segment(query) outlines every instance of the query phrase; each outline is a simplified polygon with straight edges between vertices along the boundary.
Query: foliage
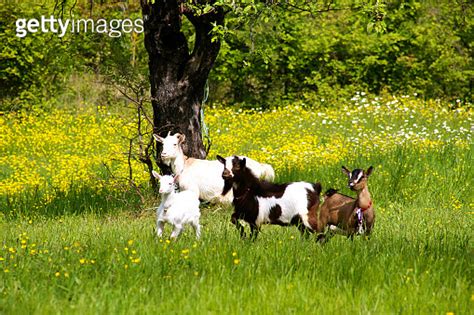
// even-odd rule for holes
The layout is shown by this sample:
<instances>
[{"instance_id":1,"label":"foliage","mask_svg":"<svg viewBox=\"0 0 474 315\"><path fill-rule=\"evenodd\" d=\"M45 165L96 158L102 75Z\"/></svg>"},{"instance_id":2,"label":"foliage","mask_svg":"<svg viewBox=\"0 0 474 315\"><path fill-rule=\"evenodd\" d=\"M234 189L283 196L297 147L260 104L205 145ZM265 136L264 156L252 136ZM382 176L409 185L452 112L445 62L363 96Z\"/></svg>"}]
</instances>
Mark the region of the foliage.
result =
<instances>
[{"instance_id":1,"label":"foliage","mask_svg":"<svg viewBox=\"0 0 474 315\"><path fill-rule=\"evenodd\" d=\"M58 88L64 85L67 73L72 69L69 60L67 47L68 43L51 34L37 32L25 38L20 38L16 36L15 20L19 19L37 17L52 8L43 4L8 3L2 5L0 9L0 40L2 44L0 51L0 110L14 110L20 108L26 103L32 102L45 105L50 103L50 98L56 94Z\"/></svg>"},{"instance_id":2,"label":"foliage","mask_svg":"<svg viewBox=\"0 0 474 315\"><path fill-rule=\"evenodd\" d=\"M323 105L332 105L332 100L351 97L357 90L372 93L410 94L415 93L424 98L437 98L470 100L473 72L472 46L473 38L472 5L466 2L434 1L380 1L367 3L346 1L254 1L238 2L221 0L214 3L228 11L224 25L216 25L213 31L216 37L224 40L219 57L210 76L210 101L235 105L270 107L297 101L320 105L321 99L330 100ZM41 3L8 1L0 10L0 37L2 41L0 71L0 111L35 106L50 107L57 104L59 95L76 93L70 85L70 77L90 73L97 76L96 80L119 85L123 89L133 85L132 94L137 90L148 91L147 57L143 41L143 34L124 34L118 38L111 38L103 34L88 33L68 34L62 38L50 33L37 33L21 38L15 36L15 19L54 15L65 17L120 19L141 17L139 4L116 1L91 2L87 1L58 1L65 6L54 7L55 1ZM104 88L103 105L114 105L119 100L113 87ZM192 50L194 39L191 24L183 16L183 28ZM209 3L189 2L190 8L203 13L213 10Z\"/></svg>"},{"instance_id":3,"label":"foliage","mask_svg":"<svg viewBox=\"0 0 474 315\"><path fill-rule=\"evenodd\" d=\"M108 20L129 18L133 20L141 16L138 4L125 5L120 1L115 1L101 5L96 4L91 12L88 3L80 2L66 3L64 7L55 6L55 1L47 1L41 4L24 1L20 3L7 2L0 10L0 40L2 41L0 71L0 110L15 110L37 106L48 108L56 106L64 95L77 93L71 85L70 76L93 74L97 76L96 80L118 83L125 77L135 85L143 85L144 77L147 78L146 55L142 36L136 33L122 33L120 37L110 37L106 35L92 32L67 32L62 38L58 34L37 32L28 34L22 38L16 36L15 22L19 19L39 18L43 16L67 19L97 19L104 18ZM117 98L112 96L117 92L110 88L106 88L105 105L116 102Z\"/></svg>"},{"instance_id":4,"label":"foliage","mask_svg":"<svg viewBox=\"0 0 474 315\"><path fill-rule=\"evenodd\" d=\"M466 3L453 4L449 1L427 1L423 2L385 1L383 6L375 7L367 6L350 10L339 10L317 13L284 9L262 10L258 18L251 18L245 23L228 18L228 28L236 30L227 36L215 68L211 76L213 93L218 100L225 100L231 104L237 102L253 106L257 104L264 107L270 107L285 100L301 100L311 103L319 103L321 98L328 99L346 98L356 91L364 91L376 94L386 91L395 94L415 93L426 98L471 98L473 70L472 48L473 21L467 17L472 14L472 7ZM345 2L341 2L338 8L346 8Z\"/></svg>"}]
</instances>

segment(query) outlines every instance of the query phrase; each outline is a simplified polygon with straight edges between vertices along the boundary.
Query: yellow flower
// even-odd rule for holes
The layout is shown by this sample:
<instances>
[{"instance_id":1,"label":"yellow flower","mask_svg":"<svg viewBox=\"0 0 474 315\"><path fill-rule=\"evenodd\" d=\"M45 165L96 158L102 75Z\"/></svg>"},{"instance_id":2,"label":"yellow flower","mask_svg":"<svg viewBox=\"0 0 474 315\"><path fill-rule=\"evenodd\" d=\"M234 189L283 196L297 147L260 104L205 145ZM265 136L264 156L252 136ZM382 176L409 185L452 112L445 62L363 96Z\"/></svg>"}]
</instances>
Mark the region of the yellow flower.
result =
<instances>
[{"instance_id":1,"label":"yellow flower","mask_svg":"<svg viewBox=\"0 0 474 315\"><path fill-rule=\"evenodd\" d=\"M56 277L60 277L60 272L56 272L55 275Z\"/></svg>"},{"instance_id":2,"label":"yellow flower","mask_svg":"<svg viewBox=\"0 0 474 315\"><path fill-rule=\"evenodd\" d=\"M240 264L240 259L234 259L233 263L236 265Z\"/></svg>"},{"instance_id":3,"label":"yellow flower","mask_svg":"<svg viewBox=\"0 0 474 315\"><path fill-rule=\"evenodd\" d=\"M128 242L127 242L130 247L134 242L134 240L128 240Z\"/></svg>"},{"instance_id":4,"label":"yellow flower","mask_svg":"<svg viewBox=\"0 0 474 315\"><path fill-rule=\"evenodd\" d=\"M80 264L85 264L86 263L86 259L82 258L79 260Z\"/></svg>"}]
</instances>

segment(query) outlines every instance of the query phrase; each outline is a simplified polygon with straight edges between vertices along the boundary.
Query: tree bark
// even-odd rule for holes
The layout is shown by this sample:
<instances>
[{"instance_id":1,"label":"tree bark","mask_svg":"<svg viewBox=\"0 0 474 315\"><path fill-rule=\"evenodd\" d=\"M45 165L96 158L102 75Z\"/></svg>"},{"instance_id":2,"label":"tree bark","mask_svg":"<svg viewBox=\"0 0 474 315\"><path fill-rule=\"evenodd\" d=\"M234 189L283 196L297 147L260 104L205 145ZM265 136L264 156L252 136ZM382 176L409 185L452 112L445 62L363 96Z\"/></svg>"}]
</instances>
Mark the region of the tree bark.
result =
<instances>
[{"instance_id":1,"label":"tree bark","mask_svg":"<svg viewBox=\"0 0 474 315\"><path fill-rule=\"evenodd\" d=\"M222 9L215 7L209 12L199 16L191 9L186 7L183 0L164 0L148 1L141 0L141 4L144 21L145 37L145 44L149 57L149 75L151 86L151 93L153 112L154 132L165 137L169 130L172 133L179 132L186 135L186 140L183 148L186 155L198 158L205 158L206 154L201 135L201 120L200 113L204 92L204 88L210 71L218 54L220 47L219 40L212 41L211 31L214 23L222 26L225 14ZM195 31L195 44L191 53L187 40L181 29L184 15L193 24ZM163 166L159 157L161 147L157 149L160 169Z\"/></svg>"}]
</instances>

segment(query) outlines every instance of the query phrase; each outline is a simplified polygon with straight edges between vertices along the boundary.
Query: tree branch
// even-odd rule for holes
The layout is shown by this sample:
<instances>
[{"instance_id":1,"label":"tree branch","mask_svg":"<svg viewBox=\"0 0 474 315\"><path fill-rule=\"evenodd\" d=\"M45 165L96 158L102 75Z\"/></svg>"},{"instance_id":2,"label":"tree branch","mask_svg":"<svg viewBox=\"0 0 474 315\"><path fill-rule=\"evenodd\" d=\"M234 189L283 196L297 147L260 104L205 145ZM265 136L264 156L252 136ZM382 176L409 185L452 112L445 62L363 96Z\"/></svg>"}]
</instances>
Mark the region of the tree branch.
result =
<instances>
[{"instance_id":1,"label":"tree branch","mask_svg":"<svg viewBox=\"0 0 474 315\"><path fill-rule=\"evenodd\" d=\"M276 3L276 5L284 9L289 9L287 8L293 9L293 11L301 12L305 12L308 13L314 18L316 13L324 13L332 11L340 11L353 10L357 10L362 8L362 6L355 6L343 7L339 8L333 7L334 3L334 0L328 2L325 6L319 9L314 9L310 4L305 6L302 6L291 3L287 1L284 1Z\"/></svg>"},{"instance_id":2,"label":"tree branch","mask_svg":"<svg viewBox=\"0 0 474 315\"><path fill-rule=\"evenodd\" d=\"M213 37L212 31L215 25L223 25L225 13L221 6L215 6L208 12L204 14L198 15L194 9L184 6L183 9L183 13L186 17L193 25L195 29L195 43L193 51L185 67L185 73L188 78L193 77L197 80L205 81L211 68L218 54L220 47L220 40ZM212 4L216 1L211 1L207 4Z\"/></svg>"}]
</instances>

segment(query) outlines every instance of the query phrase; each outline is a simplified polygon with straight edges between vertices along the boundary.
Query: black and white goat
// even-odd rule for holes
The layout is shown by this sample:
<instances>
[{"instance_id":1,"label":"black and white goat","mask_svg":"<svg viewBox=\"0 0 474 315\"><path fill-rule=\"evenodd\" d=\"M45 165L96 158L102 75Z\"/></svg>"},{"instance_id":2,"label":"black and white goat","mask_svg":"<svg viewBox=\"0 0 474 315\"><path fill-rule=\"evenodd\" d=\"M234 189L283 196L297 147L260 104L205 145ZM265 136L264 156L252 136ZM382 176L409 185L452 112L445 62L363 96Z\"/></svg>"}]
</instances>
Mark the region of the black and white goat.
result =
<instances>
[{"instance_id":1,"label":"black and white goat","mask_svg":"<svg viewBox=\"0 0 474 315\"><path fill-rule=\"evenodd\" d=\"M250 225L252 238L256 238L262 224L274 224L284 226L297 224L302 232L308 231L320 233L324 231L325 225L321 223L318 217L319 199L321 188L321 183L296 182L281 184L276 184L261 180L246 166L246 159L235 156L230 160L217 155L218 160L224 165L222 176L226 184L223 194L232 187L234 212L231 217L231 221L240 232L241 237L245 236L244 228L238 220L244 220Z\"/></svg>"}]
</instances>

